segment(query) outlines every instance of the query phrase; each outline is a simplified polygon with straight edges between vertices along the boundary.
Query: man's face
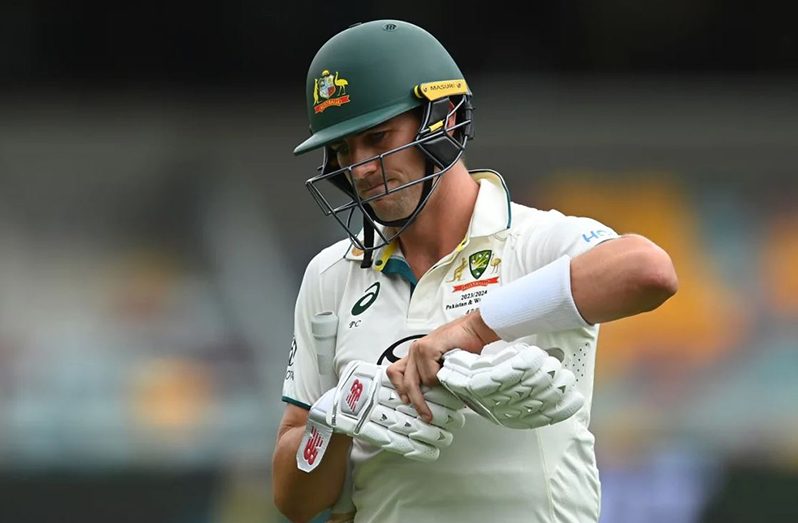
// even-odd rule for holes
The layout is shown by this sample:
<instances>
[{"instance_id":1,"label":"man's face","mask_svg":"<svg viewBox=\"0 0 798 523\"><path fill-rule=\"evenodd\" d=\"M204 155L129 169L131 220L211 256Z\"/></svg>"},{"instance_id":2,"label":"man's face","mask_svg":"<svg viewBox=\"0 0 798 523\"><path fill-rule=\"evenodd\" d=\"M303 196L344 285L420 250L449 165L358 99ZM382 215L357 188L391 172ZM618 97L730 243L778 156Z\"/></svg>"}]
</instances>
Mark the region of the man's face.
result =
<instances>
[{"instance_id":1,"label":"man's face","mask_svg":"<svg viewBox=\"0 0 798 523\"><path fill-rule=\"evenodd\" d=\"M340 166L347 166L373 158L378 155L410 143L415 139L420 125L420 121L415 110L402 114L359 134L351 136L329 145ZM420 178L424 175L425 163L422 154L413 146L399 152L384 156L383 163L385 172L383 174L379 158L352 168L350 181L361 198L366 199L382 194L395 188ZM370 204L381 221L391 221L404 218L412 213L418 205L422 190L423 183L418 183L412 186L373 200Z\"/></svg>"}]
</instances>

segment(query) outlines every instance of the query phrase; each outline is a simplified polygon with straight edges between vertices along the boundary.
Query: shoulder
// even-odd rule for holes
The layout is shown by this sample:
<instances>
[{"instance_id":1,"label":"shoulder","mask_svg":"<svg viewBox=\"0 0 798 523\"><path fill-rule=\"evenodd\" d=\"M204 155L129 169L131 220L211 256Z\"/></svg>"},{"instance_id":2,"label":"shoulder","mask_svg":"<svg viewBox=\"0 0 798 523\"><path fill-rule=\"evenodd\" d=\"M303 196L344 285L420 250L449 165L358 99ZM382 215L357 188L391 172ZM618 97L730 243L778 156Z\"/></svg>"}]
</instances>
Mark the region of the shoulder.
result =
<instances>
[{"instance_id":1,"label":"shoulder","mask_svg":"<svg viewBox=\"0 0 798 523\"><path fill-rule=\"evenodd\" d=\"M512 218L510 230L512 234L524 236L546 234L550 233L552 229L572 221L573 217L564 214L560 211L555 209L543 210L520 204L513 202L511 204Z\"/></svg>"},{"instance_id":2,"label":"shoulder","mask_svg":"<svg viewBox=\"0 0 798 523\"><path fill-rule=\"evenodd\" d=\"M347 239L343 239L323 249L314 256L308 264L308 268L312 267L320 274L327 271L336 265L346 261L345 259L351 245L351 242Z\"/></svg>"},{"instance_id":3,"label":"shoulder","mask_svg":"<svg viewBox=\"0 0 798 523\"><path fill-rule=\"evenodd\" d=\"M605 241L619 236L612 227L592 217L566 214L556 209L542 210L514 203L512 207L513 215L513 221L510 233L522 242L527 250L531 249L539 253L543 261L564 254L575 256Z\"/></svg>"},{"instance_id":4,"label":"shoulder","mask_svg":"<svg viewBox=\"0 0 798 523\"><path fill-rule=\"evenodd\" d=\"M305 285L312 285L322 292L329 292L331 287L338 287L342 281L346 281L350 272L355 268L359 268L359 263L351 254L352 244L347 238L326 247L317 253L308 263L303 280Z\"/></svg>"},{"instance_id":5,"label":"shoulder","mask_svg":"<svg viewBox=\"0 0 798 523\"><path fill-rule=\"evenodd\" d=\"M577 236L583 234L589 235L594 232L599 236L609 235L613 228L592 217L566 214L556 209L542 210L512 202L513 223L511 228L518 232L535 233L546 235L554 234L558 235Z\"/></svg>"},{"instance_id":6,"label":"shoulder","mask_svg":"<svg viewBox=\"0 0 798 523\"><path fill-rule=\"evenodd\" d=\"M318 252L310 261L305 270L300 289L299 301L314 310L333 310L344 292L352 270L356 265L346 257L351 247L349 240L342 240Z\"/></svg>"},{"instance_id":7,"label":"shoulder","mask_svg":"<svg viewBox=\"0 0 798 523\"><path fill-rule=\"evenodd\" d=\"M563 213L556 209L542 210L515 202L511 202L512 219L511 228L526 228L539 226L552 223L566 217Z\"/></svg>"}]
</instances>

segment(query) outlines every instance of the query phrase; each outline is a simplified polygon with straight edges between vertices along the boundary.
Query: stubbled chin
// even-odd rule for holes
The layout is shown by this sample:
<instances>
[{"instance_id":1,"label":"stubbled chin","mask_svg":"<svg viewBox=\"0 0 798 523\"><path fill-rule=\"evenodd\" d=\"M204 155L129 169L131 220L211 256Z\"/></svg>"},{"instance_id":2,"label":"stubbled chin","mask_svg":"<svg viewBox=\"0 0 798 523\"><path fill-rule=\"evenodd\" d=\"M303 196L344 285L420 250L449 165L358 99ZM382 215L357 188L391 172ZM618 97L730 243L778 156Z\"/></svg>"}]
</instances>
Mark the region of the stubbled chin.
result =
<instances>
[{"instance_id":1,"label":"stubbled chin","mask_svg":"<svg viewBox=\"0 0 798 523\"><path fill-rule=\"evenodd\" d=\"M411 214L416 207L411 205L404 199L397 199L389 200L391 195L387 196L389 197L379 199L370 203L379 219L385 221L390 221L399 220L405 218Z\"/></svg>"},{"instance_id":2,"label":"stubbled chin","mask_svg":"<svg viewBox=\"0 0 798 523\"><path fill-rule=\"evenodd\" d=\"M411 188L394 192L373 200L370 205L380 220L387 222L403 219L410 215L415 209L419 201L421 194L421 190L414 190ZM397 182L395 180L388 180L388 186L390 190ZM361 197L367 197L367 193Z\"/></svg>"}]
</instances>

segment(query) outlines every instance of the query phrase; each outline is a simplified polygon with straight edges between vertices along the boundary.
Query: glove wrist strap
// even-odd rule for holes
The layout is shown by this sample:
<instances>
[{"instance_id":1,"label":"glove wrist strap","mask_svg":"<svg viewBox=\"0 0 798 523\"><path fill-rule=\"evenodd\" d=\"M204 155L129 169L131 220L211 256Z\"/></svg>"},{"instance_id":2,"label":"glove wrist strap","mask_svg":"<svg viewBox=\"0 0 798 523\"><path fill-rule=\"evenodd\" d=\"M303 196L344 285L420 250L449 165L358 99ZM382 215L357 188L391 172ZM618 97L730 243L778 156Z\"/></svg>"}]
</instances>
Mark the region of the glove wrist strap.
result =
<instances>
[{"instance_id":1,"label":"glove wrist strap","mask_svg":"<svg viewBox=\"0 0 798 523\"><path fill-rule=\"evenodd\" d=\"M302 439L299 446L297 454L297 465L300 470L308 473L314 470L320 464L332 438L333 430L328 424L311 419L309 419Z\"/></svg>"}]
</instances>

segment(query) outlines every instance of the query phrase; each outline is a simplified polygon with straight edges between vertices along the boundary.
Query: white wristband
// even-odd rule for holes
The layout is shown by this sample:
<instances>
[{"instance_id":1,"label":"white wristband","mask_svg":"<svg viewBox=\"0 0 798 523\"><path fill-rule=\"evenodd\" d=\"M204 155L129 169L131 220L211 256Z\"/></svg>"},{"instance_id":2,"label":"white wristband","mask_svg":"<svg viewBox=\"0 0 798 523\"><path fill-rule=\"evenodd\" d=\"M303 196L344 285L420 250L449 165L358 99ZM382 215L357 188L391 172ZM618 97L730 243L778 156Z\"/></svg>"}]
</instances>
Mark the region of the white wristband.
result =
<instances>
[{"instance_id":1,"label":"white wristband","mask_svg":"<svg viewBox=\"0 0 798 523\"><path fill-rule=\"evenodd\" d=\"M537 270L490 292L481 302L480 311L483 321L504 340L510 341L534 334L559 331L591 326L582 317L575 305L571 291L570 276L570 256L565 255Z\"/></svg>"}]
</instances>

